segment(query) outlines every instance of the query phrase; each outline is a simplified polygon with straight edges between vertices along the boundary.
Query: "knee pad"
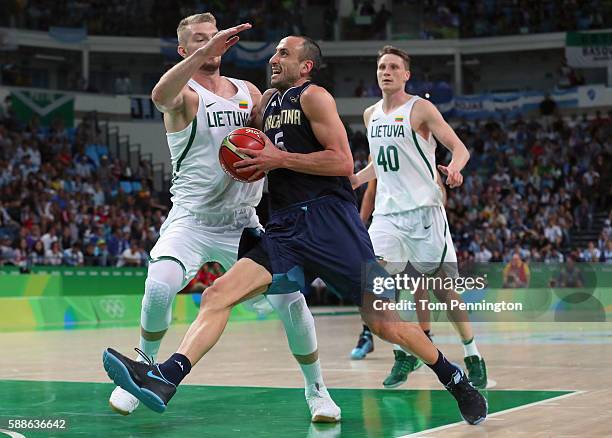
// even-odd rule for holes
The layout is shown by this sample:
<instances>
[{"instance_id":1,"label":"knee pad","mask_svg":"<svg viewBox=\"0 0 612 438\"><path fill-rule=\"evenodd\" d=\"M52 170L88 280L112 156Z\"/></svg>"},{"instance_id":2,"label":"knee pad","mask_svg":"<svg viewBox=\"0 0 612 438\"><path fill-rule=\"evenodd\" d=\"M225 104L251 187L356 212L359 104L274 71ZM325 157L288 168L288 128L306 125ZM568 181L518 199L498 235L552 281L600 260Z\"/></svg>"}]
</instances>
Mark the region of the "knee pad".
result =
<instances>
[{"instance_id":1,"label":"knee pad","mask_svg":"<svg viewBox=\"0 0 612 438\"><path fill-rule=\"evenodd\" d=\"M173 292L168 284L148 277L145 282L145 293L142 301L141 322L142 327L147 331L152 332L156 332L164 330L169 327L171 320L171 311L172 301L176 292Z\"/></svg>"},{"instance_id":2,"label":"knee pad","mask_svg":"<svg viewBox=\"0 0 612 438\"><path fill-rule=\"evenodd\" d=\"M310 311L307 306L305 299L300 292L300 296L296 299L289 303L288 308L293 328L298 334L303 336L307 335L312 331L314 334L314 319Z\"/></svg>"},{"instance_id":3,"label":"knee pad","mask_svg":"<svg viewBox=\"0 0 612 438\"><path fill-rule=\"evenodd\" d=\"M169 260L163 260L150 265L147 278L145 282L145 292L142 302L141 321L141 325L146 331L155 332L165 330L169 327L171 320L172 303L176 294L180 291L184 279L182 267L176 262Z\"/></svg>"},{"instance_id":4,"label":"knee pad","mask_svg":"<svg viewBox=\"0 0 612 438\"><path fill-rule=\"evenodd\" d=\"M304 296L299 291L294 293L285 295L269 295L267 298L275 309L279 314L284 324L290 348L294 355L305 355L310 354L317 350L317 341L313 316L307 306Z\"/></svg>"}]
</instances>

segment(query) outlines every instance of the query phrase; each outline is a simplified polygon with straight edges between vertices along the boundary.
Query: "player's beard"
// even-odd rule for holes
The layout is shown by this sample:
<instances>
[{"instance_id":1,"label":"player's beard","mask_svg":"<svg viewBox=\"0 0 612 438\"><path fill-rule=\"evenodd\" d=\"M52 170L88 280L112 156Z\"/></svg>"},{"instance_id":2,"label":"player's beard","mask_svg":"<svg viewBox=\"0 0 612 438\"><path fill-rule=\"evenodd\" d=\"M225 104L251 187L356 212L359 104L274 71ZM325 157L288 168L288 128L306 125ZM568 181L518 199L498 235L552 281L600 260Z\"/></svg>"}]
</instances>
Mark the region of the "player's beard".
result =
<instances>
[{"instance_id":1,"label":"player's beard","mask_svg":"<svg viewBox=\"0 0 612 438\"><path fill-rule=\"evenodd\" d=\"M276 80L274 84L271 84L272 86L281 92L281 93L294 86L294 85L299 79L299 74L292 74L288 70L283 70L282 77Z\"/></svg>"}]
</instances>

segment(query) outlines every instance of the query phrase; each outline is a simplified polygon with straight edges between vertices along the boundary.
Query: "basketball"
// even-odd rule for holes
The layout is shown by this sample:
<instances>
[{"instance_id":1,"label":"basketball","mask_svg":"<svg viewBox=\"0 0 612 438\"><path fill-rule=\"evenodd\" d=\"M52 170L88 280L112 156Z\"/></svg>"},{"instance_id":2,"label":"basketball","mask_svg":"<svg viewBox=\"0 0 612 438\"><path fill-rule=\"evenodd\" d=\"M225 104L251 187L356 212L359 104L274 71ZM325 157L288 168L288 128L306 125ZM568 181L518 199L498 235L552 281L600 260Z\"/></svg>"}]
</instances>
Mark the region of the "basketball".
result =
<instances>
[{"instance_id":1,"label":"basketball","mask_svg":"<svg viewBox=\"0 0 612 438\"><path fill-rule=\"evenodd\" d=\"M264 148L265 144L265 134L258 129L250 128L238 128L233 131L223 139L222 143L219 150L219 161L223 169L229 176L238 181L243 182L254 182L248 179L257 171L239 174L233 164L249 157L238 152L235 148L242 148L256 150L260 150Z\"/></svg>"}]
</instances>

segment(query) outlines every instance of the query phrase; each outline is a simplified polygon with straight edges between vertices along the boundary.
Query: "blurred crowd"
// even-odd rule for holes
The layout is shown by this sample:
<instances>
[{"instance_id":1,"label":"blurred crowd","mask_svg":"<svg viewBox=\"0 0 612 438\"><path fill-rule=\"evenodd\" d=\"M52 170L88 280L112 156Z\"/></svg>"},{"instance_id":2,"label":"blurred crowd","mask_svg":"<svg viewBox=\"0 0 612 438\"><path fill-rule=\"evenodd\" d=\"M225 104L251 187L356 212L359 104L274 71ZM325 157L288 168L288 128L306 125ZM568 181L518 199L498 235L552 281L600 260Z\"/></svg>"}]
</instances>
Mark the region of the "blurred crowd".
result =
<instances>
[{"instance_id":1,"label":"blurred crowd","mask_svg":"<svg viewBox=\"0 0 612 438\"><path fill-rule=\"evenodd\" d=\"M177 25L182 18L197 13L213 11L220 29L241 22L251 22L254 26L253 30L242 35L240 39L253 40L275 40L281 35L301 33L302 2L295 0L272 0L264 2L252 0L214 0L206 2L199 0L179 0L171 2L160 0L59 0L51 2L44 0L31 0L27 1L9 0L0 2L0 25L8 25L46 31L52 26L69 27L86 27L89 34L96 35L175 37Z\"/></svg>"},{"instance_id":2,"label":"blurred crowd","mask_svg":"<svg viewBox=\"0 0 612 438\"><path fill-rule=\"evenodd\" d=\"M482 1L468 0L451 1L447 0L425 0L416 2L408 0L407 3L421 3L423 20L421 38L428 39L451 38L467 38L570 31L580 31L607 28L612 19L612 5L608 2L600 0L547 0L543 1L527 0L513 0L509 1L489 0Z\"/></svg>"},{"instance_id":3,"label":"blurred crowd","mask_svg":"<svg viewBox=\"0 0 612 438\"><path fill-rule=\"evenodd\" d=\"M46 31L51 26L86 27L89 34L100 35L174 37L177 23L185 16L206 11L213 11L221 27L248 21L254 24L254 29L240 37L248 40L273 41L284 35L303 33L302 17L308 12L309 4L326 5L322 18L325 29L322 38L333 39L335 26L338 20L337 4L320 0L272 0L265 2L250 0L214 0L207 2L200 0L178 0L174 2L159 0L59 0L51 2L45 0L7 0L0 2L0 25L21 27ZM341 33L348 39L388 39L387 26L395 10L421 17L420 37L425 39L444 38L465 38L608 28L612 18L612 4L604 0L508 0L477 0L397 0L378 6L371 0L352 0L353 9L345 23L346 29ZM411 29L393 29L400 34Z\"/></svg>"},{"instance_id":4,"label":"blurred crowd","mask_svg":"<svg viewBox=\"0 0 612 438\"><path fill-rule=\"evenodd\" d=\"M435 13L442 16L452 15L453 5L457 5L453 13L458 14L459 33L461 38L556 32L579 30L599 29L609 26L612 10L610 2L599 0L515 0L509 1L487 0L483 1L467 0L454 1L432 0L427 2Z\"/></svg>"},{"instance_id":5,"label":"blurred crowd","mask_svg":"<svg viewBox=\"0 0 612 438\"><path fill-rule=\"evenodd\" d=\"M0 114L0 265L14 265L26 270L35 265L100 266L144 266L149 252L157 239L159 230L168 207L159 203L152 192L152 172L150 163L144 160L133 170L116 157L109 156L107 147L100 144L100 130L94 117L86 117L77 128L65 128L59 119L49 128L40 127L35 117L25 126L12 117L10 109L4 109Z\"/></svg>"},{"instance_id":6,"label":"blurred crowd","mask_svg":"<svg viewBox=\"0 0 612 438\"><path fill-rule=\"evenodd\" d=\"M465 181L461 188L448 191L447 212L459 259L483 262L508 262L515 254L525 261L562 262L569 256L576 260L612 262L612 178L611 163L612 112L563 118L555 115L528 119L457 121L454 127L472 153L464 173ZM152 189L152 165L143 159L135 169L108 153L95 117L87 117L75 128L65 128L59 119L47 128L41 127L35 117L25 126L13 117L9 105L0 107L0 265L12 265L27 269L33 265L104 266L145 266L169 206L159 201ZM367 139L362 131L348 132L357 172L368 163ZM582 246L577 245L576 237L585 233L596 234L597 238ZM439 147L438 163L447 163L450 158L445 148ZM603 223L594 221L598 212L607 215Z\"/></svg>"},{"instance_id":7,"label":"blurred crowd","mask_svg":"<svg viewBox=\"0 0 612 438\"><path fill-rule=\"evenodd\" d=\"M509 261L515 253L523 260L538 262L563 262L569 254L576 260L612 262L612 230L610 226L612 198L612 176L610 160L612 156L612 111L605 115L598 111L593 118L573 116L566 120L557 115L548 126L535 119L527 120L520 118L510 121L460 121L455 128L471 152L471 158L464 172L465 178L462 188L448 191L448 219L460 259L473 259L479 262L492 262ZM599 251L596 255L585 256L584 248L578 247L574 239L578 234L593 231L601 233L596 246ZM593 230L595 212L604 212L609 214L601 230ZM442 156L439 161L447 162L450 158Z\"/></svg>"}]
</instances>

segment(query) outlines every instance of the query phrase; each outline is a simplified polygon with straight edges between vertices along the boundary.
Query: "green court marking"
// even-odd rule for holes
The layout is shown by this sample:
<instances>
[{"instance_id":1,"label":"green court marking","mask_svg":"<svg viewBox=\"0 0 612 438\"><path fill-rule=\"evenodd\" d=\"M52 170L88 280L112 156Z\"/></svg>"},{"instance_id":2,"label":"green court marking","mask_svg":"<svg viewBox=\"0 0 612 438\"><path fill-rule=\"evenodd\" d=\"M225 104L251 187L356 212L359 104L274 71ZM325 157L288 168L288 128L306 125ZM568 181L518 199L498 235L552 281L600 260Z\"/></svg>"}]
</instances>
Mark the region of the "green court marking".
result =
<instances>
[{"instance_id":1,"label":"green court marking","mask_svg":"<svg viewBox=\"0 0 612 438\"><path fill-rule=\"evenodd\" d=\"M165 413L160 415L142 407L128 417L119 416L108 409L108 398L113 388L113 384L37 381L0 381L0 392L3 396L0 405L0 429L7 429L9 419L29 418L66 419L67 431L52 431L16 430L27 437L71 436L134 437L317 437L396 437L423 431L461 421L454 399L444 390L330 389L331 394L342 409L342 422L338 425L311 425L302 389L292 388L202 386L190 385L181 386ZM571 391L529 391L487 390L490 414L571 393Z\"/></svg>"}]
</instances>

